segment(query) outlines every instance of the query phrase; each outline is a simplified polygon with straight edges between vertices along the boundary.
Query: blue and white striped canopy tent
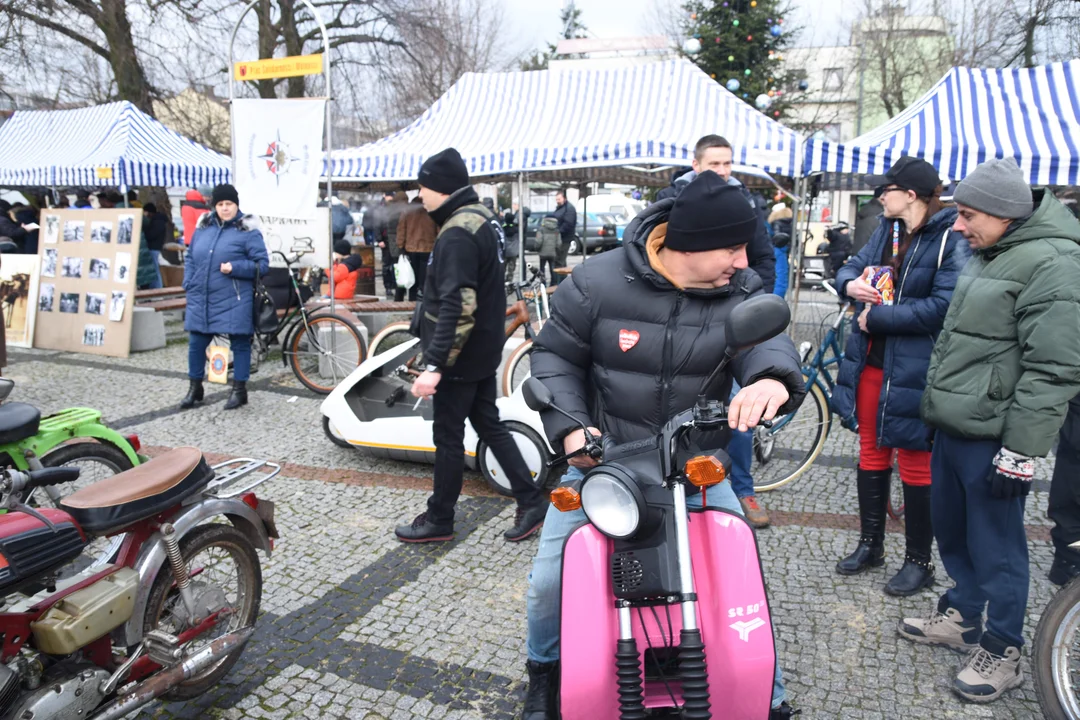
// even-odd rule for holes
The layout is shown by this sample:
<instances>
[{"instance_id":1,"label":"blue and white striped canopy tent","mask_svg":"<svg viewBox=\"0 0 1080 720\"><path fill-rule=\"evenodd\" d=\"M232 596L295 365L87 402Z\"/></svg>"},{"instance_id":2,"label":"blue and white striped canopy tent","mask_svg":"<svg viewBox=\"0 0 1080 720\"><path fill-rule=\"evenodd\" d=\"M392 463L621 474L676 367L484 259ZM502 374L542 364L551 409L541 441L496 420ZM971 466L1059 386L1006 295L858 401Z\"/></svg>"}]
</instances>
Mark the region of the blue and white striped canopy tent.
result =
<instances>
[{"instance_id":1,"label":"blue and white striped canopy tent","mask_svg":"<svg viewBox=\"0 0 1080 720\"><path fill-rule=\"evenodd\" d=\"M206 148L169 129L125 101L86 108L54 111L17 111L0 128L0 186L162 186L166 187L212 185L230 181L230 158Z\"/></svg>"},{"instance_id":2,"label":"blue and white striped canopy tent","mask_svg":"<svg viewBox=\"0 0 1080 720\"><path fill-rule=\"evenodd\" d=\"M1075 185L1080 183L1080 59L1025 69L992 69L954 68L917 102L881 127L843 144L807 140L805 166L809 175L817 172L852 174L881 173L903 154L921 157L934 165L945 179L960 180L987 158L1015 157L1033 185Z\"/></svg>"},{"instance_id":3,"label":"blue and white striped canopy tent","mask_svg":"<svg viewBox=\"0 0 1080 720\"><path fill-rule=\"evenodd\" d=\"M592 168L637 168L648 172L648 166L689 166L697 138L710 133L722 134L734 144L734 162L781 176L795 176L801 167L801 136L746 104L688 61L677 60L604 70L559 70L465 75L413 124L377 142L333 154L333 180L370 182L415 180L423 159L451 145L460 151L473 177L496 176Z\"/></svg>"}]
</instances>

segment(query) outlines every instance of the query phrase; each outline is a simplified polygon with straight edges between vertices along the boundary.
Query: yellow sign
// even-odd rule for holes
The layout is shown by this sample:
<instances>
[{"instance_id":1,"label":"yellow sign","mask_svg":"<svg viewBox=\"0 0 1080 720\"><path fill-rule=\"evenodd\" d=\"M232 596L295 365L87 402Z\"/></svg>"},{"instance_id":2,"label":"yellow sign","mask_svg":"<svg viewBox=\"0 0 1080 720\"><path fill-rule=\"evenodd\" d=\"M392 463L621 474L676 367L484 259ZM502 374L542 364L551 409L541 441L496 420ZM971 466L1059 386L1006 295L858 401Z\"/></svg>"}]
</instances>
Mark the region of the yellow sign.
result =
<instances>
[{"instance_id":1,"label":"yellow sign","mask_svg":"<svg viewBox=\"0 0 1080 720\"><path fill-rule=\"evenodd\" d=\"M113 169L110 167L96 167L95 170L95 175L97 179L105 180L109 180L113 178Z\"/></svg>"},{"instance_id":2,"label":"yellow sign","mask_svg":"<svg viewBox=\"0 0 1080 720\"><path fill-rule=\"evenodd\" d=\"M241 81L290 77L317 74L323 73L323 57L321 53L312 55L296 56L250 61L243 61L234 63L234 79Z\"/></svg>"}]
</instances>

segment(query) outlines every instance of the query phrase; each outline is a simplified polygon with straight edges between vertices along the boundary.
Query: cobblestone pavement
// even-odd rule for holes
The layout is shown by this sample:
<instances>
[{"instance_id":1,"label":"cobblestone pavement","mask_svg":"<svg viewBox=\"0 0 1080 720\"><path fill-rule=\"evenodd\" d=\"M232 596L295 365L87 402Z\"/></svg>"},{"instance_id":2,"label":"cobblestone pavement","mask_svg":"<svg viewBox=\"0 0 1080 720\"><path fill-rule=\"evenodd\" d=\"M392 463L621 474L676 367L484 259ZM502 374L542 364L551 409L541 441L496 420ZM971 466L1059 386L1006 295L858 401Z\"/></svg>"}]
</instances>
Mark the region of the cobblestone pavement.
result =
<instances>
[{"instance_id":1,"label":"cobblestone pavement","mask_svg":"<svg viewBox=\"0 0 1080 720\"><path fill-rule=\"evenodd\" d=\"M265 363L250 385L250 406L223 413L224 390L211 385L207 404L183 413L176 407L186 388L186 343L174 324L169 347L119 360L53 352L10 349L8 374L17 384L12 399L34 404L46 413L77 404L100 408L112 426L138 434L151 453L182 445L199 445L214 461L235 456L264 457L285 463L285 471L259 491L276 502L281 539L272 558L264 562L263 615L242 659L218 687L191 703L158 703L140 712L139 718L514 718L524 692L525 594L534 541L508 545L500 535L513 518L511 501L495 496L471 473L459 508L456 542L436 547L403 545L393 540L392 527L421 511L430 483L430 467L382 460L331 445L320 430L319 398L304 390L281 364ZM893 627L900 616L929 612L947 579L939 568L936 591L900 600L883 595L880 588L902 560L903 542L897 526L888 538L888 568L857 578L840 578L832 567L855 543L854 435L835 426L824 454L846 460L813 468L797 482L763 497L777 524L758 534L788 693L807 718L1040 718L1031 681L989 708L960 703L948 689L960 656L899 641ZM1051 462L1039 462L1039 481L1028 505L1032 575L1028 639L1052 591L1045 577L1051 560L1045 512ZM801 310L799 335L815 335L816 321L836 306L824 303Z\"/></svg>"}]
</instances>

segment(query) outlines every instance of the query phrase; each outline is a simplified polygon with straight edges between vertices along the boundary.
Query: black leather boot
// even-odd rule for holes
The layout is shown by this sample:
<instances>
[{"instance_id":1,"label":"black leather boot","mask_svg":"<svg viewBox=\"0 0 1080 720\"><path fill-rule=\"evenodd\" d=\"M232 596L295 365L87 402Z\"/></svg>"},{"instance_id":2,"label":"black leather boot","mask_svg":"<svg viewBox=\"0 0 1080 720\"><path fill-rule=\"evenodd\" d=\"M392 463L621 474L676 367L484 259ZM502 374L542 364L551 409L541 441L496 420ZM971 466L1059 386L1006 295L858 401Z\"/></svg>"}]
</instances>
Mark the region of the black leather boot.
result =
<instances>
[{"instance_id":1,"label":"black leather boot","mask_svg":"<svg viewBox=\"0 0 1080 720\"><path fill-rule=\"evenodd\" d=\"M557 663L541 663L529 660L526 664L529 676L529 685L521 720L548 720L555 717L555 698L558 680Z\"/></svg>"},{"instance_id":2,"label":"black leather boot","mask_svg":"<svg viewBox=\"0 0 1080 720\"><path fill-rule=\"evenodd\" d=\"M228 398L224 407L225 410L234 409L248 403L248 399L246 387L246 382L242 381L234 381L233 388Z\"/></svg>"},{"instance_id":3,"label":"black leather boot","mask_svg":"<svg viewBox=\"0 0 1080 720\"><path fill-rule=\"evenodd\" d=\"M189 382L189 389L186 395L180 403L180 409L189 409L194 407L197 403L202 401L204 396L203 381L192 379Z\"/></svg>"},{"instance_id":4,"label":"black leather boot","mask_svg":"<svg viewBox=\"0 0 1080 720\"><path fill-rule=\"evenodd\" d=\"M934 568L931 562L931 553L933 534L931 515L930 486L913 486L905 483L903 487L905 507L904 512L906 539L905 562L901 569L888 583L884 589L885 593L894 596L911 596L934 583Z\"/></svg>"},{"instance_id":5,"label":"black leather boot","mask_svg":"<svg viewBox=\"0 0 1080 720\"><path fill-rule=\"evenodd\" d=\"M506 541L515 542L523 540L532 535L542 527L547 514L548 502L542 501L531 507L517 507L514 526L503 534Z\"/></svg>"},{"instance_id":6,"label":"black leather boot","mask_svg":"<svg viewBox=\"0 0 1080 720\"><path fill-rule=\"evenodd\" d=\"M888 499L891 470L873 471L857 469L857 485L860 513L861 534L858 545L854 552L837 563L836 572L843 575L854 575L884 564L884 546L886 507Z\"/></svg>"}]
</instances>

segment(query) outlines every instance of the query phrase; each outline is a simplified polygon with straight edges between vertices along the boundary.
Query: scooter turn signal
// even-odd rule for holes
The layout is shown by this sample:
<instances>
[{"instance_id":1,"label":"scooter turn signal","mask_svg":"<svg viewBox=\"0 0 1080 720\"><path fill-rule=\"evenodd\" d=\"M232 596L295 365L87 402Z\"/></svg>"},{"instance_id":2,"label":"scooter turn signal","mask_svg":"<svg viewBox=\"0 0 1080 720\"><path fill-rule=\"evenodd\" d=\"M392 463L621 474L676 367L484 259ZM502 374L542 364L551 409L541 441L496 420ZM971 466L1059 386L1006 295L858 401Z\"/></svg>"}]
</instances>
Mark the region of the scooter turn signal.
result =
<instances>
[{"instance_id":1,"label":"scooter turn signal","mask_svg":"<svg viewBox=\"0 0 1080 720\"><path fill-rule=\"evenodd\" d=\"M697 456L687 461L683 471L691 484L703 488L719 484L725 480L726 472L722 463L713 456Z\"/></svg>"},{"instance_id":2,"label":"scooter turn signal","mask_svg":"<svg viewBox=\"0 0 1080 720\"><path fill-rule=\"evenodd\" d=\"M551 503L561 512L566 512L579 509L582 507L581 497L578 491L570 487L559 487L551 492Z\"/></svg>"}]
</instances>

